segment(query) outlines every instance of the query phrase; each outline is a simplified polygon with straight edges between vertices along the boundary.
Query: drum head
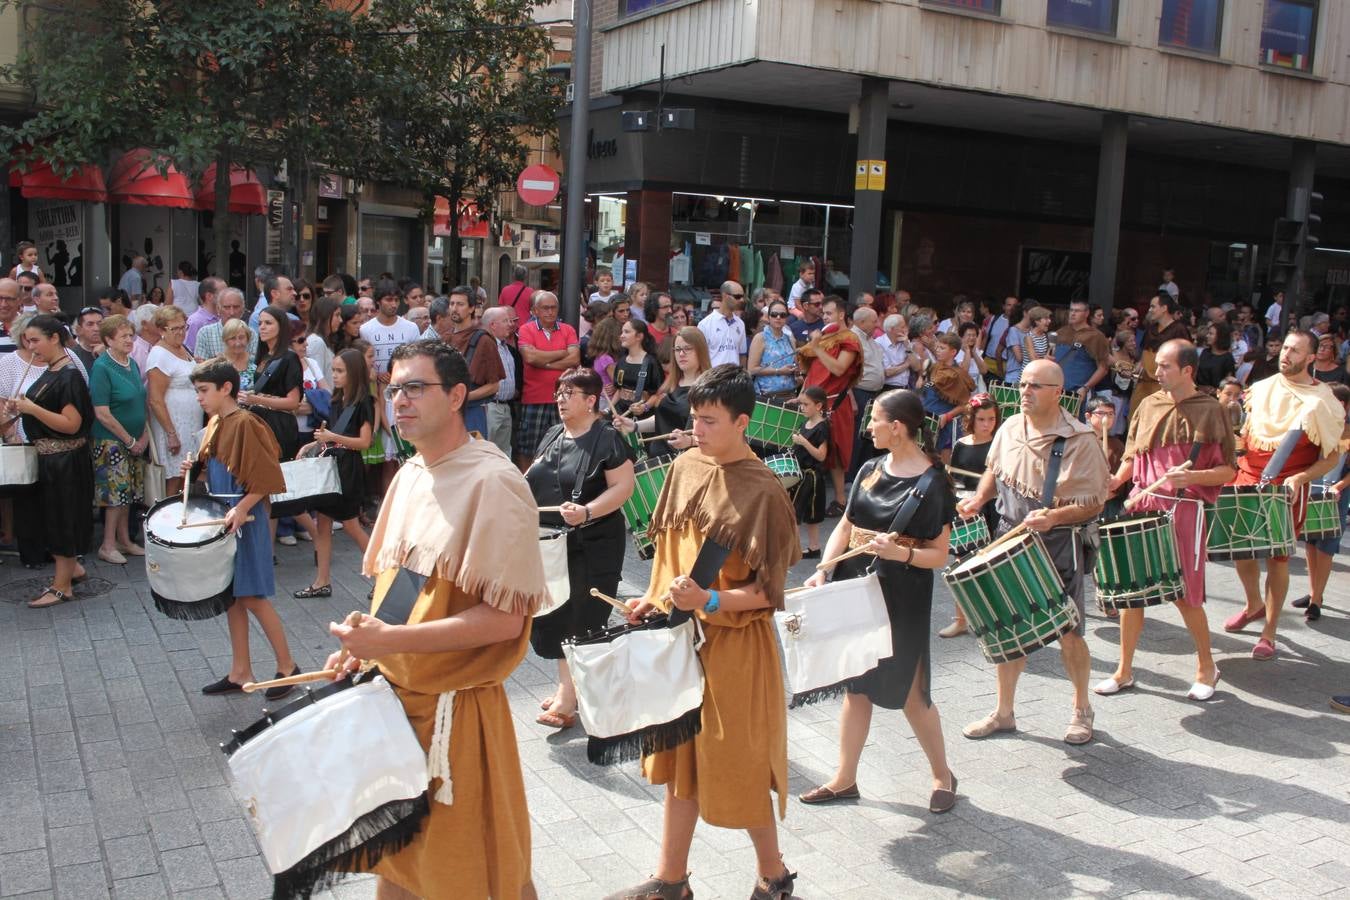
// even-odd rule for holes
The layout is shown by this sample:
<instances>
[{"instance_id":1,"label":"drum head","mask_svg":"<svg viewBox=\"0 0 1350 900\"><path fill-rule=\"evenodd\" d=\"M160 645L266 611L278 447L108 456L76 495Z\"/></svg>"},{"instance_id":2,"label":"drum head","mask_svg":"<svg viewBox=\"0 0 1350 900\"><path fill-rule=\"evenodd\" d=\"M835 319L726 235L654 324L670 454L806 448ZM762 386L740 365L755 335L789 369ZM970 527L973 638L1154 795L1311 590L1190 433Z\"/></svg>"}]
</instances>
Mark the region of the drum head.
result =
<instances>
[{"instance_id":1,"label":"drum head","mask_svg":"<svg viewBox=\"0 0 1350 900\"><path fill-rule=\"evenodd\" d=\"M183 521L183 502L181 496L165 499L151 508L147 513L144 522L146 538L167 547L195 547L211 542L224 532L224 526L219 525L193 528L180 528ZM224 518L230 507L222 501L207 497L191 498L187 501L187 524Z\"/></svg>"}]
</instances>

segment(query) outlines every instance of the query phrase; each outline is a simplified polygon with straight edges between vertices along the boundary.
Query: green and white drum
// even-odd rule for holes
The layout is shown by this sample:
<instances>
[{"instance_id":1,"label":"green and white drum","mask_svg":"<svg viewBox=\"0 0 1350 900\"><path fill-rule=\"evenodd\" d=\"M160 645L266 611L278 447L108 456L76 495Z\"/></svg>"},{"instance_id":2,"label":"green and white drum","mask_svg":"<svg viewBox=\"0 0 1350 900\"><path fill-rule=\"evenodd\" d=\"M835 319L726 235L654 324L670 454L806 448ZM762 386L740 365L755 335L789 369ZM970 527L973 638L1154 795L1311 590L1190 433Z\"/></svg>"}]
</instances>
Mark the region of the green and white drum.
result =
<instances>
[{"instance_id":1,"label":"green and white drum","mask_svg":"<svg viewBox=\"0 0 1350 900\"><path fill-rule=\"evenodd\" d=\"M1015 414L1020 412L1020 387L1016 384L999 381L988 381L988 387L999 409L999 420L1002 421Z\"/></svg>"},{"instance_id":2,"label":"green and white drum","mask_svg":"<svg viewBox=\"0 0 1350 900\"><path fill-rule=\"evenodd\" d=\"M1323 484L1312 484L1310 488L1310 494L1301 538L1306 541L1313 542L1339 538L1343 532L1340 518L1338 497Z\"/></svg>"},{"instance_id":3,"label":"green and white drum","mask_svg":"<svg viewBox=\"0 0 1350 900\"><path fill-rule=\"evenodd\" d=\"M1231 485L1223 487L1215 501L1206 506L1207 537L1206 544L1208 557L1212 560L1243 560L1293 555L1294 547L1294 530L1290 491L1282 485Z\"/></svg>"},{"instance_id":4,"label":"green and white drum","mask_svg":"<svg viewBox=\"0 0 1350 900\"><path fill-rule=\"evenodd\" d=\"M764 459L765 464L778 478L785 490L790 491L801 481L802 471L799 463L794 454L777 454Z\"/></svg>"},{"instance_id":5,"label":"green and white drum","mask_svg":"<svg viewBox=\"0 0 1350 900\"><path fill-rule=\"evenodd\" d=\"M1185 593L1180 553L1171 516L1162 513L1151 512L1114 518L1098 525L1100 543L1094 572L1099 606L1104 610L1148 607L1181 599Z\"/></svg>"},{"instance_id":6,"label":"green and white drum","mask_svg":"<svg viewBox=\"0 0 1350 900\"><path fill-rule=\"evenodd\" d=\"M632 494L622 507L622 511L632 536L637 554L642 559L651 559L654 553L654 545L647 534L650 521L674 456L650 456L635 464L635 487Z\"/></svg>"},{"instance_id":7,"label":"green and white drum","mask_svg":"<svg viewBox=\"0 0 1350 900\"><path fill-rule=\"evenodd\" d=\"M748 440L763 447L783 449L792 449L792 435L797 432L806 421L806 417L797 410L777 401L761 399L756 401L755 407L745 433Z\"/></svg>"},{"instance_id":8,"label":"green and white drum","mask_svg":"<svg viewBox=\"0 0 1350 900\"><path fill-rule=\"evenodd\" d=\"M959 516L952 521L949 542L950 552L958 559L988 544L992 539L986 518L981 512L969 519L964 519Z\"/></svg>"},{"instance_id":9,"label":"green and white drum","mask_svg":"<svg viewBox=\"0 0 1350 900\"><path fill-rule=\"evenodd\" d=\"M641 443L640 434L636 431L625 433L620 432L626 444L633 449L635 455L635 459L639 461L647 458L647 453L644 444Z\"/></svg>"},{"instance_id":10,"label":"green and white drum","mask_svg":"<svg viewBox=\"0 0 1350 900\"><path fill-rule=\"evenodd\" d=\"M996 663L1016 660L1052 642L1077 627L1079 620L1077 608L1068 594L1039 533L1024 533L989 550L978 552L943 572L943 577L988 660Z\"/></svg>"},{"instance_id":11,"label":"green and white drum","mask_svg":"<svg viewBox=\"0 0 1350 900\"><path fill-rule=\"evenodd\" d=\"M1069 413L1071 417L1078 418L1081 404L1079 396L1076 392L1066 392L1061 394L1059 401L1059 405Z\"/></svg>"},{"instance_id":12,"label":"green and white drum","mask_svg":"<svg viewBox=\"0 0 1350 900\"><path fill-rule=\"evenodd\" d=\"M875 403L875 399L869 400L863 411L859 421L859 435L865 436L869 434L869 430L872 419L873 407Z\"/></svg>"}]
</instances>

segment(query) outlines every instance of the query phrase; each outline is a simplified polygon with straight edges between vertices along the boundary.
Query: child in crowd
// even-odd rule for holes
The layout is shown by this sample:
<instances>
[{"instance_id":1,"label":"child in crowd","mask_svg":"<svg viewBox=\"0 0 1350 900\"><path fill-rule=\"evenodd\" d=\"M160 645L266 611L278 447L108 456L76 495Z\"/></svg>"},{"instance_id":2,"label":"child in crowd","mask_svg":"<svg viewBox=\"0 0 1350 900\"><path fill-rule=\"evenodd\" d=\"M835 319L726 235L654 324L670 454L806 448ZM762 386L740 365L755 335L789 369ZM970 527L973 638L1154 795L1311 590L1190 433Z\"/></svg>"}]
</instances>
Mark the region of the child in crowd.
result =
<instances>
[{"instance_id":1,"label":"child in crowd","mask_svg":"<svg viewBox=\"0 0 1350 900\"><path fill-rule=\"evenodd\" d=\"M21 241L16 246L16 253L17 263L11 271L9 277L17 279L20 274L28 273L36 276L38 283L45 283L46 279L38 265L39 253L35 244L30 241Z\"/></svg>"},{"instance_id":2,"label":"child in crowd","mask_svg":"<svg viewBox=\"0 0 1350 900\"><path fill-rule=\"evenodd\" d=\"M829 424L823 414L827 396L820 386L808 386L798 396L798 408L807 420L793 436L794 453L801 470L801 479L794 492L793 497L797 522L807 524L808 549L801 554L808 560L821 557L820 524L825 519L826 499L826 473L824 467L829 445Z\"/></svg>"},{"instance_id":3,"label":"child in crowd","mask_svg":"<svg viewBox=\"0 0 1350 900\"><path fill-rule=\"evenodd\" d=\"M955 423L968 409L968 404L975 387L974 381L964 369L953 364L961 348L961 341L957 334L949 332L937 336L933 348L934 358L925 372L925 386L921 394L925 412L937 419L939 428L936 447L944 464L949 464L957 427Z\"/></svg>"}]
</instances>

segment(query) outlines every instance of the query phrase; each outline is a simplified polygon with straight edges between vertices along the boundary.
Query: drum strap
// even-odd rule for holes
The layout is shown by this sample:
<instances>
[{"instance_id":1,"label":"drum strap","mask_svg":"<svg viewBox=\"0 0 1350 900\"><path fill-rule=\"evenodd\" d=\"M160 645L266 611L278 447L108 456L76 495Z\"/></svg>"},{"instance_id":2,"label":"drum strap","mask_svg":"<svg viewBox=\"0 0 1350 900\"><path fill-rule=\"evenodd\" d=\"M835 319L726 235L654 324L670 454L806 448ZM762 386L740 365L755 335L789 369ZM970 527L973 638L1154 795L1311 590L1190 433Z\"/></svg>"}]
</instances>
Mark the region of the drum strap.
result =
<instances>
[{"instance_id":1,"label":"drum strap","mask_svg":"<svg viewBox=\"0 0 1350 900\"><path fill-rule=\"evenodd\" d=\"M899 508L889 530L892 533L905 534L905 530L917 512L924 499L937 485L941 478L941 474L935 465L927 470Z\"/></svg>"},{"instance_id":2,"label":"drum strap","mask_svg":"<svg viewBox=\"0 0 1350 900\"><path fill-rule=\"evenodd\" d=\"M1050 456L1046 468L1042 504L1045 509L1051 509L1056 491L1058 478L1062 463L1067 438L1063 436L1058 436L1051 447Z\"/></svg>"},{"instance_id":3,"label":"drum strap","mask_svg":"<svg viewBox=\"0 0 1350 900\"><path fill-rule=\"evenodd\" d=\"M731 549L709 538L705 538L689 574L689 578L706 591L716 580L722 567L731 553ZM693 617L692 613L673 607L668 617L671 627L679 625Z\"/></svg>"},{"instance_id":4,"label":"drum strap","mask_svg":"<svg viewBox=\"0 0 1350 900\"><path fill-rule=\"evenodd\" d=\"M1286 434L1276 451L1271 457L1261 474L1261 483L1268 483L1276 479L1304 434L1302 429L1294 429Z\"/></svg>"}]
</instances>

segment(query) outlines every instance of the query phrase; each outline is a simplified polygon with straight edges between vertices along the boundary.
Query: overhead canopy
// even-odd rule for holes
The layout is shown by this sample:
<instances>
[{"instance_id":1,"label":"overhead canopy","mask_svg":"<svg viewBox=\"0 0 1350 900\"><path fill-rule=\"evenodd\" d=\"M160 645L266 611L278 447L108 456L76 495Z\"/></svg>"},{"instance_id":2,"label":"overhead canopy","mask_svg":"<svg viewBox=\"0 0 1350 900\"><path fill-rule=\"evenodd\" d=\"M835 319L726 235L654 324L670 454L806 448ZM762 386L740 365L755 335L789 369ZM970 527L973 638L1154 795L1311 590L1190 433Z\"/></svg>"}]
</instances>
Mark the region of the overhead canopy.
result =
<instances>
[{"instance_id":1,"label":"overhead canopy","mask_svg":"<svg viewBox=\"0 0 1350 900\"><path fill-rule=\"evenodd\" d=\"M165 174L160 175L159 166L167 161L144 147L126 152L110 169L108 196L110 201L116 203L178 208L192 208L196 199L187 178L168 162Z\"/></svg>"},{"instance_id":2,"label":"overhead canopy","mask_svg":"<svg viewBox=\"0 0 1350 900\"><path fill-rule=\"evenodd\" d=\"M94 165L84 165L66 179L58 176L48 161L34 161L27 172L20 173L12 168L10 176L10 186L19 187L22 196L29 199L61 199L100 203L105 202L108 196L102 171Z\"/></svg>"},{"instance_id":3,"label":"overhead canopy","mask_svg":"<svg viewBox=\"0 0 1350 900\"><path fill-rule=\"evenodd\" d=\"M488 222L480 218L480 210L475 202L462 202L459 218L459 235L461 239L480 238L487 238L489 234ZM450 204L449 199L438 195L435 199L433 234L439 237L447 237L451 236L450 217Z\"/></svg>"},{"instance_id":4,"label":"overhead canopy","mask_svg":"<svg viewBox=\"0 0 1350 900\"><path fill-rule=\"evenodd\" d=\"M267 213L266 190L254 173L236 165L231 165L230 171L229 212L236 214L255 215L262 215ZM216 201L215 182L217 171L217 165L213 164L207 168L195 194L195 207L201 210L214 210Z\"/></svg>"}]
</instances>

